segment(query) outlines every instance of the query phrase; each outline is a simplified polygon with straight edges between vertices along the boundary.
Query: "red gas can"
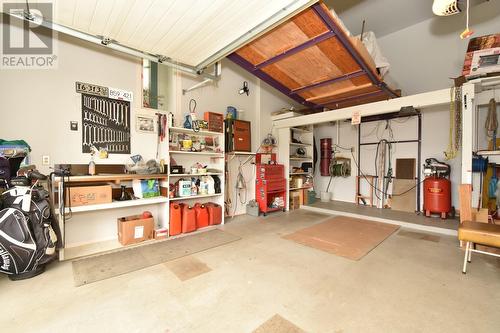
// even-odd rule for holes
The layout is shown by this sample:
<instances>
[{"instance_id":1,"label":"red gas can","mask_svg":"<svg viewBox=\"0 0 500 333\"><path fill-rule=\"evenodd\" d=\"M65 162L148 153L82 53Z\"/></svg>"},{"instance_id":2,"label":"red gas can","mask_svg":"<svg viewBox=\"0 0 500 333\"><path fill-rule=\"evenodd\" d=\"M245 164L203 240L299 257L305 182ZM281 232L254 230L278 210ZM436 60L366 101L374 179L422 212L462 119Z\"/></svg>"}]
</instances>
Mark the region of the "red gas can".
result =
<instances>
[{"instance_id":1,"label":"red gas can","mask_svg":"<svg viewBox=\"0 0 500 333\"><path fill-rule=\"evenodd\" d=\"M191 232L196 230L196 216L195 209L186 204L182 206L182 232L184 233Z\"/></svg>"},{"instance_id":2,"label":"red gas can","mask_svg":"<svg viewBox=\"0 0 500 333\"><path fill-rule=\"evenodd\" d=\"M206 204L207 209L208 207L209 221L209 225L216 225L221 224L222 220L222 208L220 205L211 202Z\"/></svg>"},{"instance_id":3,"label":"red gas can","mask_svg":"<svg viewBox=\"0 0 500 333\"><path fill-rule=\"evenodd\" d=\"M181 204L175 203L171 203L170 206L170 226L169 235L172 236L180 234L182 231L182 209Z\"/></svg>"},{"instance_id":4,"label":"red gas can","mask_svg":"<svg viewBox=\"0 0 500 333\"><path fill-rule=\"evenodd\" d=\"M196 219L196 225L198 229L200 228L207 227L209 224L209 214L206 205L200 203L196 203L194 209L195 207Z\"/></svg>"},{"instance_id":5,"label":"red gas can","mask_svg":"<svg viewBox=\"0 0 500 333\"><path fill-rule=\"evenodd\" d=\"M445 178L440 178L432 176L428 177L424 180L424 207L425 215L429 216L433 213L437 213L441 214L441 218L445 219L451 210L451 183L449 179Z\"/></svg>"}]
</instances>

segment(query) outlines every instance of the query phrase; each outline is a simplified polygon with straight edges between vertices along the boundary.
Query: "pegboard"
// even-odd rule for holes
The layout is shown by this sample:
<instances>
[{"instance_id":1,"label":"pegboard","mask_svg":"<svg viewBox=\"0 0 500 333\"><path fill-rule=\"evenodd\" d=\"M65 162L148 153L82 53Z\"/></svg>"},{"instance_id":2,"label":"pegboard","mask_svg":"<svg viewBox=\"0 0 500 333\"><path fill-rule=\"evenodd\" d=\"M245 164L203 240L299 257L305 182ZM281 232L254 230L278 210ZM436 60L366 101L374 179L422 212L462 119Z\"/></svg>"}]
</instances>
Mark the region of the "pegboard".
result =
<instances>
[{"instance_id":1,"label":"pegboard","mask_svg":"<svg viewBox=\"0 0 500 333\"><path fill-rule=\"evenodd\" d=\"M126 154L130 154L130 102L126 101L97 96L82 94L82 153L90 153L90 148L92 144L97 148L105 148L109 153Z\"/></svg>"}]
</instances>

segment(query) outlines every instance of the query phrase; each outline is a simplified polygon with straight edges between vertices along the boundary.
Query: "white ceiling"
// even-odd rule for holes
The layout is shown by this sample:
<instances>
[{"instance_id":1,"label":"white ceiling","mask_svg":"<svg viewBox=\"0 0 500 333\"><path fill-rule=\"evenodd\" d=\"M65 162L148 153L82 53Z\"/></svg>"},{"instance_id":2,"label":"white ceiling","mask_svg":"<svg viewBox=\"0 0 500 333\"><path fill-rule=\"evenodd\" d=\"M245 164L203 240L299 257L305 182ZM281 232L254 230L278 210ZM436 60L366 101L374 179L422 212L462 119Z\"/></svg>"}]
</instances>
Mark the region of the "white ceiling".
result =
<instances>
[{"instance_id":1,"label":"white ceiling","mask_svg":"<svg viewBox=\"0 0 500 333\"><path fill-rule=\"evenodd\" d=\"M153 54L162 55L192 66L198 65L240 38L261 25L268 27L287 16L286 7L297 8L312 4L312 0L146 0L52 0L55 6L54 15L54 22L81 32L110 38L123 45ZM36 8L36 2L46 2L46 0L29 0L31 8Z\"/></svg>"},{"instance_id":2,"label":"white ceiling","mask_svg":"<svg viewBox=\"0 0 500 333\"><path fill-rule=\"evenodd\" d=\"M374 31L377 37L380 37L413 25L433 17L432 8L432 4L433 0L325 0L324 2L328 7L333 8L344 22L348 29L355 35L360 34L363 20L366 20L365 27L365 31Z\"/></svg>"}]
</instances>

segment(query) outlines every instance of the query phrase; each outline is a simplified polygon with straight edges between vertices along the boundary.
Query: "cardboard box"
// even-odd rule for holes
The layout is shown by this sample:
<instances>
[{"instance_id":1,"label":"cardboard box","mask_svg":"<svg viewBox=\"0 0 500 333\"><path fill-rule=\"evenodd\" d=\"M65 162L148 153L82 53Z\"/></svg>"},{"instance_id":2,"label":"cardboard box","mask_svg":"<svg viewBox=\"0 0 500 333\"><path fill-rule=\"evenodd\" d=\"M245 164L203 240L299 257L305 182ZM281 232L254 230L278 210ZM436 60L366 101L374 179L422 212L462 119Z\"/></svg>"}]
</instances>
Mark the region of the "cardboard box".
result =
<instances>
[{"instance_id":1,"label":"cardboard box","mask_svg":"<svg viewBox=\"0 0 500 333\"><path fill-rule=\"evenodd\" d=\"M71 186L66 188L66 206L76 207L79 206L110 203L112 202L112 190L111 185L93 185L91 186Z\"/></svg>"},{"instance_id":2,"label":"cardboard box","mask_svg":"<svg viewBox=\"0 0 500 333\"><path fill-rule=\"evenodd\" d=\"M299 209L300 207L300 197L298 191L293 191L290 197L289 208L290 210Z\"/></svg>"},{"instance_id":3,"label":"cardboard box","mask_svg":"<svg viewBox=\"0 0 500 333\"><path fill-rule=\"evenodd\" d=\"M490 73L500 72L500 33L472 38L469 42L465 58L462 75L469 78L484 75Z\"/></svg>"},{"instance_id":4,"label":"cardboard box","mask_svg":"<svg viewBox=\"0 0 500 333\"><path fill-rule=\"evenodd\" d=\"M128 245L141 242L146 240L150 240L154 238L154 218L144 218L140 215L136 215L134 216L122 217L117 220L118 240L123 245Z\"/></svg>"},{"instance_id":5,"label":"cardboard box","mask_svg":"<svg viewBox=\"0 0 500 333\"><path fill-rule=\"evenodd\" d=\"M168 229L166 228L161 228L163 229L158 229L154 230L154 238L155 240L166 239L168 236Z\"/></svg>"}]
</instances>

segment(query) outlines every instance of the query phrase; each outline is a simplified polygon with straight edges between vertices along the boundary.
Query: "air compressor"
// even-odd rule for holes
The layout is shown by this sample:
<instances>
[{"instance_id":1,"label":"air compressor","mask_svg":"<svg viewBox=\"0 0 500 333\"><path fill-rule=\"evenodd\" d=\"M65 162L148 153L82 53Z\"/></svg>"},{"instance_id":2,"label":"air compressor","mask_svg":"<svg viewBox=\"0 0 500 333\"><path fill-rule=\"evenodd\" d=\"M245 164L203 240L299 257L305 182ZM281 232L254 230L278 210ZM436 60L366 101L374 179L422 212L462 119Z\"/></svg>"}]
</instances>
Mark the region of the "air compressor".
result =
<instances>
[{"instance_id":1,"label":"air compressor","mask_svg":"<svg viewBox=\"0 0 500 333\"><path fill-rule=\"evenodd\" d=\"M454 209L451 205L451 188L450 173L451 169L449 165L434 158L427 158L423 167L423 171L425 178L423 183L424 197L424 208L425 216L430 217L432 213L439 213L442 219L446 219L449 214L454 215Z\"/></svg>"}]
</instances>

